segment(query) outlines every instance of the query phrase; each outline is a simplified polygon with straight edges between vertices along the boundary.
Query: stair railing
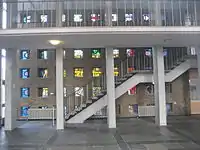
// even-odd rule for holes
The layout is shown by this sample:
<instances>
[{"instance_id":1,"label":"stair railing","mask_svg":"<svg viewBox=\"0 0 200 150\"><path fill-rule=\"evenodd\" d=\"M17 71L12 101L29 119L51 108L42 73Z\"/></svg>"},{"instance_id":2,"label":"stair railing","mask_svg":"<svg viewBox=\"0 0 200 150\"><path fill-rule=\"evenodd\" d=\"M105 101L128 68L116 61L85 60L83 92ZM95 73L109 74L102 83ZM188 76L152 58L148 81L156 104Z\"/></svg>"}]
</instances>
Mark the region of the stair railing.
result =
<instances>
[{"instance_id":1,"label":"stair railing","mask_svg":"<svg viewBox=\"0 0 200 150\"><path fill-rule=\"evenodd\" d=\"M93 77L88 83L69 94L64 98L65 112L65 119L68 119L87 107L93 103L106 94L106 72L104 72L98 77ZM115 69L113 73L115 76L115 86L117 86L121 84L136 73L145 72L152 72L153 68L153 60L152 55L147 56L149 57L141 56L143 55L137 57L140 57L138 58L134 55L132 56L126 57L126 58L115 65ZM176 51L178 52L173 53L172 51L169 51L166 56L164 54L164 58L165 70L170 70L172 69L183 61L185 60L185 56L187 56L187 55L183 49L180 49Z\"/></svg>"}]
</instances>

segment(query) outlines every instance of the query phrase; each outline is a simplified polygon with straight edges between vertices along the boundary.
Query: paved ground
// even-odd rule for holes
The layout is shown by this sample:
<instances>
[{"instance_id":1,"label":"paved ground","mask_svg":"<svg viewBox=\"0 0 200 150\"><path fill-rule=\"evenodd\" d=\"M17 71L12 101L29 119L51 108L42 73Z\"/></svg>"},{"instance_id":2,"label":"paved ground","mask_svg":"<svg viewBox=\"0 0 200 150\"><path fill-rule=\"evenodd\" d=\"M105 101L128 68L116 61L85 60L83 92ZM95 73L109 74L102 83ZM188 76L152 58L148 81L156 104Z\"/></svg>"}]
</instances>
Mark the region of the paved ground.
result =
<instances>
[{"instance_id":1,"label":"paved ground","mask_svg":"<svg viewBox=\"0 0 200 150\"><path fill-rule=\"evenodd\" d=\"M17 129L12 132L6 132L2 129L0 133L0 150L200 150L200 116L182 117L169 117L168 120L169 123L167 127L160 128L155 126L153 122L153 118L138 119L134 118L128 119L122 119L118 120L117 126L117 130L107 130L106 120L89 121L82 125L72 125L64 130L58 132L51 126L51 122L40 122L36 121L27 123L21 127Z\"/></svg>"}]
</instances>

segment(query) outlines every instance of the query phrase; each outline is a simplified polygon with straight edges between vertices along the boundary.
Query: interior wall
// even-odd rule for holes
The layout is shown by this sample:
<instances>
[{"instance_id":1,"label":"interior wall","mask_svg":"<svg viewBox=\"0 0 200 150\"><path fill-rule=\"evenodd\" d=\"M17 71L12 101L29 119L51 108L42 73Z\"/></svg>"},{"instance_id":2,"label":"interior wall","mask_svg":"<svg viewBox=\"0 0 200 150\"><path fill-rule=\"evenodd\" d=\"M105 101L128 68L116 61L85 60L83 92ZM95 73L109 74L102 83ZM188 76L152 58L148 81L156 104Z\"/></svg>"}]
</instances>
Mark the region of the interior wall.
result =
<instances>
[{"instance_id":1,"label":"interior wall","mask_svg":"<svg viewBox=\"0 0 200 150\"><path fill-rule=\"evenodd\" d=\"M189 73L187 72L183 74L182 75L172 82L172 86L171 93L166 94L166 102L172 104L172 112L169 113L169 115L189 115L190 113L190 106L189 87ZM137 87L136 94L134 95L128 95L128 92L127 92L117 99L116 104L116 109L118 109L120 106L120 112L117 110L117 116L120 117L132 117L133 115L131 111L130 109L129 111L129 105L132 105L137 104L140 106L145 106L154 104L154 96L151 94L147 94L146 91L146 84L138 84Z\"/></svg>"}]
</instances>

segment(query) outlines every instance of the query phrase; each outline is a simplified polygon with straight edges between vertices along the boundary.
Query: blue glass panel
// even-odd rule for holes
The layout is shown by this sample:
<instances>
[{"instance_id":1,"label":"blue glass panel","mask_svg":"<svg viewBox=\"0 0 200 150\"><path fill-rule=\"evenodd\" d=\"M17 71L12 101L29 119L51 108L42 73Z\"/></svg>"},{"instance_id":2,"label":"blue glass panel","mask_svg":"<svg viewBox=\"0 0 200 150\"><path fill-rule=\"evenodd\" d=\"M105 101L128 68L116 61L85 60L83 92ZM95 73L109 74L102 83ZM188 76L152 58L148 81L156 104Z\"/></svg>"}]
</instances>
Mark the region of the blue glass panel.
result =
<instances>
[{"instance_id":1,"label":"blue glass panel","mask_svg":"<svg viewBox=\"0 0 200 150\"><path fill-rule=\"evenodd\" d=\"M20 112L20 116L23 117L28 117L28 111L29 107L27 106L22 106Z\"/></svg>"},{"instance_id":2,"label":"blue glass panel","mask_svg":"<svg viewBox=\"0 0 200 150\"><path fill-rule=\"evenodd\" d=\"M28 50L21 50L20 57L21 60L25 60L30 59L30 51Z\"/></svg>"},{"instance_id":3,"label":"blue glass panel","mask_svg":"<svg viewBox=\"0 0 200 150\"><path fill-rule=\"evenodd\" d=\"M22 68L24 69L20 69L20 75L22 79L26 79L30 77L30 69L26 68Z\"/></svg>"},{"instance_id":4,"label":"blue glass panel","mask_svg":"<svg viewBox=\"0 0 200 150\"><path fill-rule=\"evenodd\" d=\"M166 57L168 54L167 49L164 49L163 51L163 55Z\"/></svg>"},{"instance_id":5,"label":"blue glass panel","mask_svg":"<svg viewBox=\"0 0 200 150\"><path fill-rule=\"evenodd\" d=\"M24 87L26 88L21 88L21 97L24 98L28 98L29 96L29 92L30 94L29 89L30 88Z\"/></svg>"},{"instance_id":6,"label":"blue glass panel","mask_svg":"<svg viewBox=\"0 0 200 150\"><path fill-rule=\"evenodd\" d=\"M148 57L152 56L152 49L145 49L145 56L150 56Z\"/></svg>"}]
</instances>

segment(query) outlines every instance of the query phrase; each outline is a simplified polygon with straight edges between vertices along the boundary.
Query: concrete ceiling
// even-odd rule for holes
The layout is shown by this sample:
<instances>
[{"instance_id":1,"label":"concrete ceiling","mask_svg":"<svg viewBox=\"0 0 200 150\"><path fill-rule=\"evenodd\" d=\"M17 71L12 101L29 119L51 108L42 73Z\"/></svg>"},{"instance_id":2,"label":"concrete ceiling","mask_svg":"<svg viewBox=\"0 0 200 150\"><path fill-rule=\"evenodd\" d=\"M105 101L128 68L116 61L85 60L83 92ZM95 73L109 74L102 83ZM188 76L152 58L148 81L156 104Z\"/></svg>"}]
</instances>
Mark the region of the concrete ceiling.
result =
<instances>
[{"instance_id":1,"label":"concrete ceiling","mask_svg":"<svg viewBox=\"0 0 200 150\"><path fill-rule=\"evenodd\" d=\"M25 29L1 30L0 35L0 48L52 48L53 46L48 43L48 40L60 40L64 41L63 48L86 48L109 47L150 47L155 45L172 46L200 46L200 27L119 27L76 27L72 28L45 28L29 29Z\"/></svg>"}]
</instances>

